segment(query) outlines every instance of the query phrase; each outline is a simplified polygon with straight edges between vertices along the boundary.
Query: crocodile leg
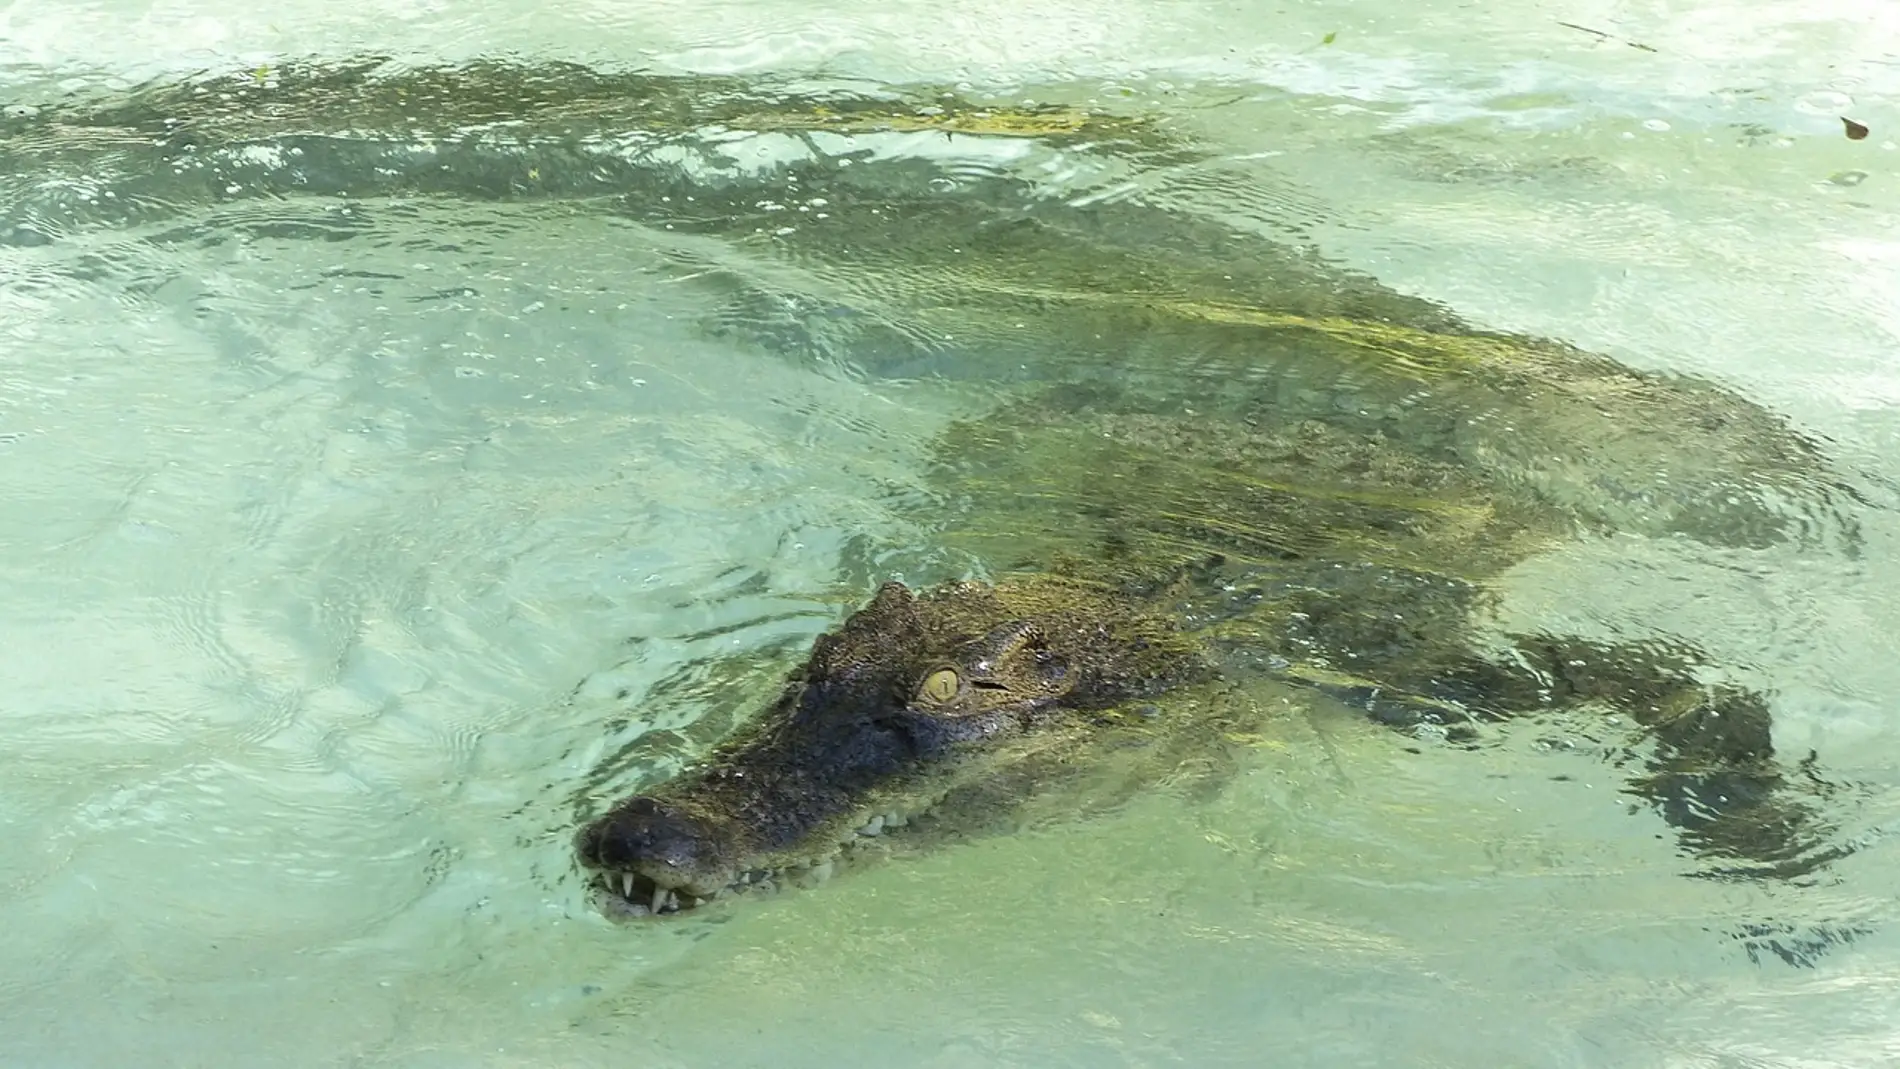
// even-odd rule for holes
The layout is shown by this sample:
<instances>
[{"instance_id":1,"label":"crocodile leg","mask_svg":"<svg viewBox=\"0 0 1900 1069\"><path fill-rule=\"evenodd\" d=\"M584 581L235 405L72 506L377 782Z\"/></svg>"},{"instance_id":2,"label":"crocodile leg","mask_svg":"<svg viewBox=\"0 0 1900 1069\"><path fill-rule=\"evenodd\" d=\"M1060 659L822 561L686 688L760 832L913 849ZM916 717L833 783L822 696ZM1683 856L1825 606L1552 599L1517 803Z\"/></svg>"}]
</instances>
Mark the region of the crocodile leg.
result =
<instances>
[{"instance_id":1,"label":"crocodile leg","mask_svg":"<svg viewBox=\"0 0 1900 1069\"><path fill-rule=\"evenodd\" d=\"M1776 758L1766 697L1742 686L1705 683L1696 670L1706 660L1693 645L1675 640L1600 642L1541 633L1507 635L1495 652L1481 652L1466 632L1472 611L1485 595L1482 587L1446 577L1387 567L1329 565L1263 570L1244 580L1223 582L1191 601L1188 613L1206 623L1216 644L1254 665L1309 685L1399 730L1441 729L1452 742L1471 742L1481 724L1570 709L1593 709L1625 718L1640 729L1649 744L1627 786L1676 829L1686 852L1709 863L1703 876L1790 879L1808 875L1852 850L1834 840L1836 830L1815 804L1833 788L1815 774L1811 757L1791 767Z\"/></svg>"}]
</instances>

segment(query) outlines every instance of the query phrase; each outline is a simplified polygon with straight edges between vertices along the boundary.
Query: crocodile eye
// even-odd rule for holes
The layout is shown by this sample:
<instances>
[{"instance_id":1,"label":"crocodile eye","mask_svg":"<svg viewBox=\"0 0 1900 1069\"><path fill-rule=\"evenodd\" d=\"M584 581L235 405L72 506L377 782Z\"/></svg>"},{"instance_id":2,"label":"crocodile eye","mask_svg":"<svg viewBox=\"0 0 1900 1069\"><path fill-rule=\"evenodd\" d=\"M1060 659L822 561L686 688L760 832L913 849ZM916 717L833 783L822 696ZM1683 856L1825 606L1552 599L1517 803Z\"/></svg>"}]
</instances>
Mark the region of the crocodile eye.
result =
<instances>
[{"instance_id":1,"label":"crocodile eye","mask_svg":"<svg viewBox=\"0 0 1900 1069\"><path fill-rule=\"evenodd\" d=\"M935 702L947 702L956 696L960 689L961 681L959 675L954 669L945 667L935 670L925 677L919 689L919 696Z\"/></svg>"}]
</instances>

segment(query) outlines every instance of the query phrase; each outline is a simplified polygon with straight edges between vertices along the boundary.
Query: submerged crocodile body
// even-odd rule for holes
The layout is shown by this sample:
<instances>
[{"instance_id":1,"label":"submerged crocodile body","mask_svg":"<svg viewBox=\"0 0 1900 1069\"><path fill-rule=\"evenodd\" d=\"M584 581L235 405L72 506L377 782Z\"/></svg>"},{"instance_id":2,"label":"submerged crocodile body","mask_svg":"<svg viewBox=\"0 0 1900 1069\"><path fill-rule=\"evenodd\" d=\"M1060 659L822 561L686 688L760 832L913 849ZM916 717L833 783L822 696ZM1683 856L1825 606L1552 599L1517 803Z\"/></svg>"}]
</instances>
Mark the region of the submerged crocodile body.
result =
<instances>
[{"instance_id":1,"label":"submerged crocodile body","mask_svg":"<svg viewBox=\"0 0 1900 1069\"><path fill-rule=\"evenodd\" d=\"M1773 754L1765 699L1744 689L1699 683L1704 658L1690 645L1655 635L1614 643L1487 630L1482 619L1494 583L1510 566L1578 539L1611 535L1688 538L1713 546L1855 553L1857 499L1814 441L1771 412L1713 383L1645 373L1549 340L1487 332L1297 247L1299 226L1192 209L1167 183L1243 188L1249 181L1159 119L1062 104L1010 107L856 86L615 75L558 65L415 68L372 62L268 68L121 95L19 102L0 114L1 246L40 247L111 226L158 247L249 233L339 241L416 198L557 203L613 220L716 303L705 330L862 378L953 375L984 383L995 405L940 436L918 509L966 572L995 577L916 592L891 584L816 647L776 699L694 769L611 807L580 831L577 851L613 913L670 915L756 887L822 876L870 832L955 833L1132 753L1130 787L1177 755L1218 747L1231 713L1206 688L1244 679L1316 692L1403 729L1469 743L1486 723L1557 708L1599 707L1643 728L1650 747L1631 788L1654 803L1711 872L1777 877L1805 874L1837 853L1802 784Z\"/></svg>"}]
</instances>

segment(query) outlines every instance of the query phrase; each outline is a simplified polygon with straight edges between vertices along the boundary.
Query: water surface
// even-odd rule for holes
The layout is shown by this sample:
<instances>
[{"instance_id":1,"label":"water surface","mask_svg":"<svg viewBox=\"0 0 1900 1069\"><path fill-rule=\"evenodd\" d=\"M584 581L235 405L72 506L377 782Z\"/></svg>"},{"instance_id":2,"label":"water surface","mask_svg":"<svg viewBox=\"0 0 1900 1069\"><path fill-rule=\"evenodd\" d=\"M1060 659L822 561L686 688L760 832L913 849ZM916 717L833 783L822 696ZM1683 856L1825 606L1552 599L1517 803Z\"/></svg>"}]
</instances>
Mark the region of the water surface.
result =
<instances>
[{"instance_id":1,"label":"water surface","mask_svg":"<svg viewBox=\"0 0 1900 1069\"><path fill-rule=\"evenodd\" d=\"M6 98L39 110L205 69L258 93L289 56L382 52L448 62L507 51L669 72L952 87L992 100L1058 100L1151 117L1207 153L1134 163L1044 141L981 142L926 133L877 144L951 181L1029 173L1057 204L1127 200L1277 237L1497 328L1548 334L1644 368L1709 376L1796 420L1866 496L1859 553L1615 537L1528 562L1507 577L1506 621L1693 637L1725 674L1771 693L1783 753L1808 751L1843 789L1831 814L1861 850L1800 886L1691 880L1662 821L1633 807L1581 723L1570 747L1528 730L1480 752L1408 753L1389 733L1339 717L1291 716L1261 741L1245 772L1210 798L1161 792L1106 819L1031 828L742 910L721 926L613 927L591 911L568 857L578 788L628 739L742 708L878 578L947 575L969 564L935 545L916 489L935 434L1060 359L1067 338L932 340L874 366L833 357L882 280L785 261L742 239L681 236L573 196L279 195L138 182L126 171L8 172L0 181L10 242L0 250L0 678L5 678L0 1056L19 1064L570 1065L1340 1065L1868 1065L1900 1055L1899 864L1883 832L1900 813L1900 529L1892 517L1899 456L1892 28L1856 6L1754 5L1686 22L1612 4L1587 13L1361 5L1312 11L841 8L821 19L753 4L684 19L645 9L410 9L369 22L322 5L256 10L16 2L4 9ZM1801 968L1749 949L1738 928L1864 931ZM616 787L686 758L704 739L656 732ZM1861 143L1840 135L1842 108L1874 128Z\"/></svg>"}]
</instances>

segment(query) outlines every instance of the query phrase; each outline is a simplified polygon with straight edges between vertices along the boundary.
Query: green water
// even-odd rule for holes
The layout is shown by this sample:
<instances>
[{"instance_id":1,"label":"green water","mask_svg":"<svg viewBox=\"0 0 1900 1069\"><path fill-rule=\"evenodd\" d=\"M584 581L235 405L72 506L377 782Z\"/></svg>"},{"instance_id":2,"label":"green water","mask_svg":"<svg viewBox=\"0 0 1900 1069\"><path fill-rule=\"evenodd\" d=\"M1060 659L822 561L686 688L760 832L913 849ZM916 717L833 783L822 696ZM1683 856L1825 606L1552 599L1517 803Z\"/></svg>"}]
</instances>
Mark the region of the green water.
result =
<instances>
[{"instance_id":1,"label":"green water","mask_svg":"<svg viewBox=\"0 0 1900 1069\"><path fill-rule=\"evenodd\" d=\"M803 69L995 87L1152 117L1196 154L920 133L851 142L952 184L1025 174L1055 205L1132 204L1320 253L1487 326L1550 335L1642 367L1710 376L1812 432L1863 497L1860 546L1733 548L1625 534L1526 560L1503 578L1505 625L1693 637L1723 674L1771 694L1783 753L1813 751L1839 791L1829 814L1862 850L1799 887L1690 880L1666 825L1619 793L1613 738L1589 721L1537 725L1476 753L1426 750L1318 704L1291 705L1218 793L1163 792L1090 823L1056 823L867 871L703 925L614 927L592 912L568 857L579 789L627 739L747 705L878 577L929 578L969 563L937 543L919 481L939 431L1031 382L1075 340L992 322L981 341L878 334L860 310L917 300L882 277L779 254L749 227L652 225L603 197L441 195L347 168L376 195L240 190L159 174L136 146L0 174L11 242L0 249L0 815L0 1059L10 1064L559 1065L1865 1065L1894 1056L1900 967L1888 827L1900 811L1900 529L1891 512L1900 429L1891 140L1845 141L1795 69L1856 16L1761 31L1678 32L1665 20L1614 28L1671 51L1560 59L1541 82L1534 53L1492 64L1509 40L1555 50L1575 32L1489 15L1450 38L1411 34L1395 13L1301 11L1292 23L1228 34L1279 74L1254 81L1223 59L1216 12L1163 25L1136 11L1075 14L1004 40L974 7L925 36L900 12L847 12L774 37L788 16L761 9L718 34L651 23L655 67ZM117 36L87 29L124 11L14 4L8 98L56 108L63 77L106 100L149 71L139 43L219 49L236 77L289 51L355 52L368 26L314 9L190 16L154 7ZM417 9L377 29L451 59L596 20L607 45L636 35L635 18L498 12L482 30ZM1866 930L1805 969L1748 957L1742 926ZM691 733L653 735L614 789L693 753ZM757 166L803 146L771 137L731 143ZM1764 85L1729 84L1750 54Z\"/></svg>"}]
</instances>

